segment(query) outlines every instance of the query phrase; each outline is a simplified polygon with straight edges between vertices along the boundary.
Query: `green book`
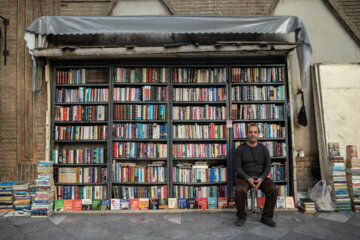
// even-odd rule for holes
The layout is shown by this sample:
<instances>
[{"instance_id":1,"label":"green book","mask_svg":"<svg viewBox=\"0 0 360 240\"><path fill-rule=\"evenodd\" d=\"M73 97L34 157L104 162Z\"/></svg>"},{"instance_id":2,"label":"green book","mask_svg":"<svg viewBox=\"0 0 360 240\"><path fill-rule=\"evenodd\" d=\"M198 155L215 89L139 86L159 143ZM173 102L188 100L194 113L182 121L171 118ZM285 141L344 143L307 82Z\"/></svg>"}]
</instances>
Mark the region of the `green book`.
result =
<instances>
[{"instance_id":1,"label":"green book","mask_svg":"<svg viewBox=\"0 0 360 240\"><path fill-rule=\"evenodd\" d=\"M99 199L93 199L92 201L91 210L101 210L101 200Z\"/></svg>"},{"instance_id":2,"label":"green book","mask_svg":"<svg viewBox=\"0 0 360 240\"><path fill-rule=\"evenodd\" d=\"M62 200L58 200L58 199L54 201L54 210L55 212L64 211L64 201Z\"/></svg>"}]
</instances>

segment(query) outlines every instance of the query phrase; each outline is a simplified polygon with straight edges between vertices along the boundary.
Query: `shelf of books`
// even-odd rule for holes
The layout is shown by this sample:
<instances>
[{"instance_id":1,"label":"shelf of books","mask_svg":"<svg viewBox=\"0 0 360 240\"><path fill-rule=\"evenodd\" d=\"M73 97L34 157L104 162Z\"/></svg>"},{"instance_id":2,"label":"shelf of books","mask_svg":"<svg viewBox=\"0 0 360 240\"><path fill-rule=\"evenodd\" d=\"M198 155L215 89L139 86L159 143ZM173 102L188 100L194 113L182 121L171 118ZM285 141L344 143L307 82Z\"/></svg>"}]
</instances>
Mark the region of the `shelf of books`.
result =
<instances>
[{"instance_id":1,"label":"shelf of books","mask_svg":"<svg viewBox=\"0 0 360 240\"><path fill-rule=\"evenodd\" d=\"M242 144L246 142L246 136L247 128L250 123L256 123L259 128L259 142L267 147L270 153L272 164L271 171L269 176L279 187L279 196L289 196L289 176L288 153L287 147L288 145L288 123L286 110L287 96L285 70L285 65L264 65L262 66L235 66L231 68L231 82L229 92L231 109L230 113L233 126L231 133L231 142L233 150ZM232 175L231 186L234 187L235 177L236 176ZM262 191L258 191L257 197L263 197Z\"/></svg>"},{"instance_id":2,"label":"shelf of books","mask_svg":"<svg viewBox=\"0 0 360 240\"><path fill-rule=\"evenodd\" d=\"M226 127L227 107L227 71L225 67L174 67L172 70L172 89L171 110L172 114L171 145L171 196L174 198L185 198L192 199L202 197L228 197L228 191L227 173L228 131Z\"/></svg>"},{"instance_id":3,"label":"shelf of books","mask_svg":"<svg viewBox=\"0 0 360 240\"><path fill-rule=\"evenodd\" d=\"M55 82L53 90L52 113L53 118L52 127L53 131L52 138L52 154L51 158L54 164L54 177L56 189L56 194L55 199L104 199L108 198L108 162L107 158L108 154L109 117L110 113L109 108L109 99L110 95L109 86L109 67L57 67L55 70Z\"/></svg>"},{"instance_id":4,"label":"shelf of books","mask_svg":"<svg viewBox=\"0 0 360 240\"><path fill-rule=\"evenodd\" d=\"M168 113L169 108L168 103L169 95L168 82L168 68L164 67L138 67L116 66L114 70L113 95L112 104L113 111L112 122L112 155L111 174L112 198L129 199L140 198L159 199L168 197L168 120L169 122Z\"/></svg>"}]
</instances>

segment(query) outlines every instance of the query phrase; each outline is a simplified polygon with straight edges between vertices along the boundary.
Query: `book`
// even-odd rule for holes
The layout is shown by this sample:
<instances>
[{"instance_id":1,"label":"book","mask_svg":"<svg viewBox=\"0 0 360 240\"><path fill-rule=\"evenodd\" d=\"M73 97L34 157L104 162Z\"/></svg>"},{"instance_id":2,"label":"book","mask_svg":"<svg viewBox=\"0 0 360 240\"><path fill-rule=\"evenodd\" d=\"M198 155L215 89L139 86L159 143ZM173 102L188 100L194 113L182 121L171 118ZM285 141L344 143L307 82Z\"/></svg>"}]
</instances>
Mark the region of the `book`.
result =
<instances>
[{"instance_id":1,"label":"book","mask_svg":"<svg viewBox=\"0 0 360 240\"><path fill-rule=\"evenodd\" d=\"M287 207L285 205L285 197L283 196L279 196L277 197L276 208L283 208Z\"/></svg>"},{"instance_id":2,"label":"book","mask_svg":"<svg viewBox=\"0 0 360 240\"><path fill-rule=\"evenodd\" d=\"M92 200L93 199L82 199L82 210L91 210Z\"/></svg>"},{"instance_id":3,"label":"book","mask_svg":"<svg viewBox=\"0 0 360 240\"><path fill-rule=\"evenodd\" d=\"M128 199L120 199L120 210L130 210L130 200Z\"/></svg>"},{"instance_id":4,"label":"book","mask_svg":"<svg viewBox=\"0 0 360 240\"><path fill-rule=\"evenodd\" d=\"M230 209L236 208L235 198L228 198L228 208L232 208Z\"/></svg>"},{"instance_id":5,"label":"book","mask_svg":"<svg viewBox=\"0 0 360 240\"><path fill-rule=\"evenodd\" d=\"M56 199L55 201L54 199L54 211L60 212L58 211L64 211L64 200L60 199Z\"/></svg>"},{"instance_id":6,"label":"book","mask_svg":"<svg viewBox=\"0 0 360 240\"><path fill-rule=\"evenodd\" d=\"M149 199L147 198L140 198L139 201L139 209L144 210L148 210L149 208Z\"/></svg>"},{"instance_id":7,"label":"book","mask_svg":"<svg viewBox=\"0 0 360 240\"><path fill-rule=\"evenodd\" d=\"M357 146L355 145L347 145L346 147L347 151L347 155L348 159L355 158L359 157L358 156Z\"/></svg>"},{"instance_id":8,"label":"book","mask_svg":"<svg viewBox=\"0 0 360 240\"><path fill-rule=\"evenodd\" d=\"M93 199L92 201L91 210L101 210L101 200L99 199Z\"/></svg>"},{"instance_id":9,"label":"book","mask_svg":"<svg viewBox=\"0 0 360 240\"><path fill-rule=\"evenodd\" d=\"M75 211L81 211L82 209L82 200L80 199L74 199L73 202L72 210Z\"/></svg>"},{"instance_id":10,"label":"book","mask_svg":"<svg viewBox=\"0 0 360 240\"><path fill-rule=\"evenodd\" d=\"M155 198L151 198L149 202L149 209L156 210L160 209L159 208L159 199Z\"/></svg>"},{"instance_id":11,"label":"book","mask_svg":"<svg viewBox=\"0 0 360 240\"><path fill-rule=\"evenodd\" d=\"M177 205L179 209L187 209L187 202L186 198L178 198L178 202Z\"/></svg>"},{"instance_id":12,"label":"book","mask_svg":"<svg viewBox=\"0 0 360 240\"><path fill-rule=\"evenodd\" d=\"M160 199L159 200L159 209L168 209L168 200L164 198Z\"/></svg>"},{"instance_id":13,"label":"book","mask_svg":"<svg viewBox=\"0 0 360 240\"><path fill-rule=\"evenodd\" d=\"M265 203L266 199L266 197L257 197L257 207L260 208L264 208Z\"/></svg>"},{"instance_id":14,"label":"book","mask_svg":"<svg viewBox=\"0 0 360 240\"><path fill-rule=\"evenodd\" d=\"M111 210L111 200L109 199L102 199L101 202L101 210Z\"/></svg>"},{"instance_id":15,"label":"book","mask_svg":"<svg viewBox=\"0 0 360 240\"><path fill-rule=\"evenodd\" d=\"M139 210L139 199L137 198L131 198L130 201L130 210Z\"/></svg>"},{"instance_id":16,"label":"book","mask_svg":"<svg viewBox=\"0 0 360 240\"><path fill-rule=\"evenodd\" d=\"M217 201L217 197L209 197L208 200L208 209L217 209L218 204Z\"/></svg>"},{"instance_id":17,"label":"book","mask_svg":"<svg viewBox=\"0 0 360 240\"><path fill-rule=\"evenodd\" d=\"M228 208L228 198L226 197L218 197L218 209Z\"/></svg>"},{"instance_id":18,"label":"book","mask_svg":"<svg viewBox=\"0 0 360 240\"><path fill-rule=\"evenodd\" d=\"M69 199L68 200L64 200L64 211L72 211L73 205L73 200Z\"/></svg>"},{"instance_id":19,"label":"book","mask_svg":"<svg viewBox=\"0 0 360 240\"><path fill-rule=\"evenodd\" d=\"M187 201L187 205L188 209L198 209L198 203L196 198L188 198Z\"/></svg>"},{"instance_id":20,"label":"book","mask_svg":"<svg viewBox=\"0 0 360 240\"><path fill-rule=\"evenodd\" d=\"M120 199L111 199L111 210L120 210Z\"/></svg>"},{"instance_id":21,"label":"book","mask_svg":"<svg viewBox=\"0 0 360 240\"><path fill-rule=\"evenodd\" d=\"M295 208L294 197L292 196L286 196L285 199L285 207L288 208Z\"/></svg>"},{"instance_id":22,"label":"book","mask_svg":"<svg viewBox=\"0 0 360 240\"><path fill-rule=\"evenodd\" d=\"M209 200L205 197L202 197L198 198L198 203L199 209L206 209L208 208L208 204L207 200Z\"/></svg>"},{"instance_id":23,"label":"book","mask_svg":"<svg viewBox=\"0 0 360 240\"><path fill-rule=\"evenodd\" d=\"M340 150L339 143L337 142L329 142L328 145L329 157L333 157L340 156Z\"/></svg>"},{"instance_id":24,"label":"book","mask_svg":"<svg viewBox=\"0 0 360 240\"><path fill-rule=\"evenodd\" d=\"M177 209L177 199L175 198L168 198L168 209Z\"/></svg>"}]
</instances>

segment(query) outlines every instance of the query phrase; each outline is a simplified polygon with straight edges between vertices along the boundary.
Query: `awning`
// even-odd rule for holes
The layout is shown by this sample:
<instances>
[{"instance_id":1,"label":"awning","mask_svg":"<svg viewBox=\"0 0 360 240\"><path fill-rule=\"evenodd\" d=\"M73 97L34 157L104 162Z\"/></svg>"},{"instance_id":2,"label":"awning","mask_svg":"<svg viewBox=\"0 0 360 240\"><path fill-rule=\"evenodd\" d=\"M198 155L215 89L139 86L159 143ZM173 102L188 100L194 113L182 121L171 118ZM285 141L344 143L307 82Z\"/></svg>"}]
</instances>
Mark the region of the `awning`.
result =
<instances>
[{"instance_id":1,"label":"awning","mask_svg":"<svg viewBox=\"0 0 360 240\"><path fill-rule=\"evenodd\" d=\"M310 41L304 25L298 17L294 16L225 16L107 16L103 17L63 16L47 16L36 19L26 30L25 38L31 51L36 48L34 43L35 36L64 35L81 35L98 34L102 35L113 34L150 34L153 36L167 34L240 34L244 33L267 34L289 34L295 32L296 36L295 42L301 45L297 49L297 54L299 62L302 84L303 89L307 87L307 83L306 78L312 52ZM33 63L36 64L35 58Z\"/></svg>"}]
</instances>

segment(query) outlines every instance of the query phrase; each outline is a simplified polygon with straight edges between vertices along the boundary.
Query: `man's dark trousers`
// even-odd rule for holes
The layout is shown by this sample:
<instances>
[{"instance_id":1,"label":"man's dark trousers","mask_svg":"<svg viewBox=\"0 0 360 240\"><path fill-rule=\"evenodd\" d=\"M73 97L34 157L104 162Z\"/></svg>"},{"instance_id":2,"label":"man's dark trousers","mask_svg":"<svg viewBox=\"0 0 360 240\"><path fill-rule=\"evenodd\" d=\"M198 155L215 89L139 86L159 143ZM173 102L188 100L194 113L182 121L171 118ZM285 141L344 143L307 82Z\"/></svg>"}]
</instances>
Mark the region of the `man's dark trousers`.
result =
<instances>
[{"instance_id":1,"label":"man's dark trousers","mask_svg":"<svg viewBox=\"0 0 360 240\"><path fill-rule=\"evenodd\" d=\"M278 189L271 179L267 178L266 177L260 186L259 189L265 193L266 199L264 207L262 214L262 219L272 219L275 206L277 201L277 197ZM245 203L247 200L247 192L251 187L248 183L248 182L242 179L236 177L235 198L236 200L237 216L242 219L246 219Z\"/></svg>"}]
</instances>

